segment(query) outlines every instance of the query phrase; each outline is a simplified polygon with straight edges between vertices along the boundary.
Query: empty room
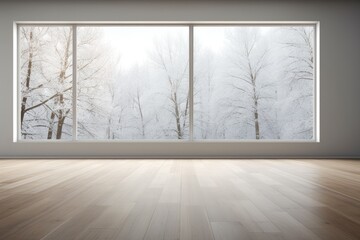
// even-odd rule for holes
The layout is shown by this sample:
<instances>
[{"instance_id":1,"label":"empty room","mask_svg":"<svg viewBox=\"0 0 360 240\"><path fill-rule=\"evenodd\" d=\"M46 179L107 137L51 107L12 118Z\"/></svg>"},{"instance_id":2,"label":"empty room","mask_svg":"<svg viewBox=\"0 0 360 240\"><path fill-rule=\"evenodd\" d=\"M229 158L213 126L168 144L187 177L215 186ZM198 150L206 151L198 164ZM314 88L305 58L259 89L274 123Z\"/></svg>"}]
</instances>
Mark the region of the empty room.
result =
<instances>
[{"instance_id":1,"label":"empty room","mask_svg":"<svg viewBox=\"0 0 360 240\"><path fill-rule=\"evenodd\" d=\"M360 1L283 0L167 0L3 0L0 6L0 240L299 240L360 240L360 46Z\"/></svg>"}]
</instances>

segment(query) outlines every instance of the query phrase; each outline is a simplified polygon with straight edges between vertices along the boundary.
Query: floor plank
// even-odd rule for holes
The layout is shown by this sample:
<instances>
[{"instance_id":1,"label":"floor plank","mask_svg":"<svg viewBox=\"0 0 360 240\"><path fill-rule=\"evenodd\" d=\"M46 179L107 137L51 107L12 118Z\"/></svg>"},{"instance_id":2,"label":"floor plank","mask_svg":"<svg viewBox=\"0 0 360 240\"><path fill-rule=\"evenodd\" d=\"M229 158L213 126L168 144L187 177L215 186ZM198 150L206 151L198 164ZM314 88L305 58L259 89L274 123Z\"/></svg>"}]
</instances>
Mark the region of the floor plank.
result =
<instances>
[{"instance_id":1,"label":"floor plank","mask_svg":"<svg viewBox=\"0 0 360 240\"><path fill-rule=\"evenodd\" d=\"M46 240L65 239L88 240L130 240L134 239L175 240L220 240L244 239L255 240L320 240L351 240L360 239L360 160L303 160L299 159L285 160L225 160L196 159L192 160L158 159L118 160L91 159L87 160L37 160L0 160L0 239L23 240Z\"/></svg>"}]
</instances>

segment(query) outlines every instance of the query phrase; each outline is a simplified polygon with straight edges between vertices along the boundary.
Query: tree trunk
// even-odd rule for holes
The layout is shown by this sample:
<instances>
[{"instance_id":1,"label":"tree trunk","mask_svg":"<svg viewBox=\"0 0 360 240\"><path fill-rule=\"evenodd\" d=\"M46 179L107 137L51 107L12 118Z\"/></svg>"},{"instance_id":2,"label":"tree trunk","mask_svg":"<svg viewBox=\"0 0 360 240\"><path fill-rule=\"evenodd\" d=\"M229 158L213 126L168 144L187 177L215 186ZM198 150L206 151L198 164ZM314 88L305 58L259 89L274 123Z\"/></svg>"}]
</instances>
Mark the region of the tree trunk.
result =
<instances>
[{"instance_id":1,"label":"tree trunk","mask_svg":"<svg viewBox=\"0 0 360 240\"><path fill-rule=\"evenodd\" d=\"M256 83L257 79L257 74L256 72L254 73L253 67L251 63L250 56L250 51L247 50L247 58L248 64L249 76L251 80L253 93L254 107L254 120L255 132L255 136L257 140L260 139L260 132L259 121L258 104L258 100Z\"/></svg>"},{"instance_id":2,"label":"tree trunk","mask_svg":"<svg viewBox=\"0 0 360 240\"><path fill-rule=\"evenodd\" d=\"M32 70L33 54L33 49L32 45L33 37L33 33L34 32L30 31L29 42L29 57L28 62L27 73L25 83L27 94L28 94L29 89ZM27 95L25 96L23 96L21 104L21 128L22 128L26 107L27 97L28 99Z\"/></svg>"},{"instance_id":3,"label":"tree trunk","mask_svg":"<svg viewBox=\"0 0 360 240\"><path fill-rule=\"evenodd\" d=\"M142 109L140 95L139 90L137 90L137 94L136 98L138 110L140 115L141 125L142 128L141 131L142 136L145 137L145 123Z\"/></svg>"},{"instance_id":4,"label":"tree trunk","mask_svg":"<svg viewBox=\"0 0 360 240\"><path fill-rule=\"evenodd\" d=\"M53 110L50 117L50 121L48 131L48 135L47 139L52 139L54 124L55 116L56 116L54 111Z\"/></svg>"},{"instance_id":5,"label":"tree trunk","mask_svg":"<svg viewBox=\"0 0 360 240\"><path fill-rule=\"evenodd\" d=\"M254 115L255 125L255 129L256 139L260 139L260 135L259 122L258 111L258 107L257 100L255 100L255 110Z\"/></svg>"},{"instance_id":6,"label":"tree trunk","mask_svg":"<svg viewBox=\"0 0 360 240\"><path fill-rule=\"evenodd\" d=\"M175 91L173 94L174 106L176 122L176 126L178 137L178 139L182 139L183 134L182 133L181 125L180 120L180 113L178 104L177 99L177 95Z\"/></svg>"},{"instance_id":7,"label":"tree trunk","mask_svg":"<svg viewBox=\"0 0 360 240\"><path fill-rule=\"evenodd\" d=\"M63 109L60 109L58 112L58 122L56 135L56 139L61 139L63 126L66 116ZM64 101L63 94L60 94L59 98L60 100L59 104L62 106L64 105Z\"/></svg>"},{"instance_id":8,"label":"tree trunk","mask_svg":"<svg viewBox=\"0 0 360 240\"><path fill-rule=\"evenodd\" d=\"M59 118L57 128L56 139L61 139L62 135L62 132L63 126L66 116L63 116L63 110L59 110Z\"/></svg>"},{"instance_id":9,"label":"tree trunk","mask_svg":"<svg viewBox=\"0 0 360 240\"><path fill-rule=\"evenodd\" d=\"M185 109L184 114L183 127L183 131L185 131L187 116L188 116L189 102L189 97L190 93L188 92L187 96Z\"/></svg>"},{"instance_id":10,"label":"tree trunk","mask_svg":"<svg viewBox=\"0 0 360 240\"><path fill-rule=\"evenodd\" d=\"M59 76L59 84L64 84L65 77L66 75L66 71L68 67L68 59L70 55L70 49L71 39L71 35L69 32L69 36L67 40L65 50L63 62ZM65 109L59 109L58 112L58 122L56 135L56 139L61 139L63 127L66 116L69 111L65 111ZM64 91L59 94L59 99L58 101L54 101L62 107L64 106L64 97L63 95Z\"/></svg>"},{"instance_id":11,"label":"tree trunk","mask_svg":"<svg viewBox=\"0 0 360 240\"><path fill-rule=\"evenodd\" d=\"M111 127L112 123L111 122L111 114L108 118L108 126L106 130L107 139L111 139Z\"/></svg>"},{"instance_id":12,"label":"tree trunk","mask_svg":"<svg viewBox=\"0 0 360 240\"><path fill-rule=\"evenodd\" d=\"M253 87L253 91L254 109L254 117L255 133L256 139L260 139L260 133L259 122L258 105L258 99L256 93L256 77L255 79L251 73Z\"/></svg>"}]
</instances>

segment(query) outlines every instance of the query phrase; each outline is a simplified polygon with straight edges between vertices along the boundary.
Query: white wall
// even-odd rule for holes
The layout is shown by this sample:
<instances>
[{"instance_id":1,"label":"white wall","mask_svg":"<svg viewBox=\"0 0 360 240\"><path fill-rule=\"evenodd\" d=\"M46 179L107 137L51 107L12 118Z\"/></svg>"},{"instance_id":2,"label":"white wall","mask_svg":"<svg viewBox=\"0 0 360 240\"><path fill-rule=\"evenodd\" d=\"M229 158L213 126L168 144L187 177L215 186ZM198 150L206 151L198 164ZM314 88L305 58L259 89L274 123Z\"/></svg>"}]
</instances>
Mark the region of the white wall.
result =
<instances>
[{"instance_id":1,"label":"white wall","mask_svg":"<svg viewBox=\"0 0 360 240\"><path fill-rule=\"evenodd\" d=\"M345 1L324 2L318 1L258 1L254 3L250 1L173 1L83 1L79 0L67 1L14 1L0 2L0 158L17 157L94 157L98 156L109 157L194 157L198 156L209 157L360 157L360 79L359 75L360 65L360 26L360 3ZM193 143L60 143L13 143L13 95L13 21L208 21L321 21L321 40L320 44L321 58L321 104L320 143Z\"/></svg>"}]
</instances>

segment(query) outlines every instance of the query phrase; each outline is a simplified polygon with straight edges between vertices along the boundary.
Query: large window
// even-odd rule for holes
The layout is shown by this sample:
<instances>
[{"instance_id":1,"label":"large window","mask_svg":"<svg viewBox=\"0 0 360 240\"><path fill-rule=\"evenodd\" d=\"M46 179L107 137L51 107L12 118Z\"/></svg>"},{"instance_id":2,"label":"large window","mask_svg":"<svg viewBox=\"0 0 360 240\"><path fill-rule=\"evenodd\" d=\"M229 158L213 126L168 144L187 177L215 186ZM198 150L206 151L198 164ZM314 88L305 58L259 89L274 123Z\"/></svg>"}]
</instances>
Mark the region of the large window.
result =
<instances>
[{"instance_id":1,"label":"large window","mask_svg":"<svg viewBox=\"0 0 360 240\"><path fill-rule=\"evenodd\" d=\"M317 71L317 27L315 23L260 24L168 23L94 25L94 24L53 25L18 24L18 53L18 140L176 140L180 141L229 140L252 140L317 141L318 86Z\"/></svg>"}]
</instances>

